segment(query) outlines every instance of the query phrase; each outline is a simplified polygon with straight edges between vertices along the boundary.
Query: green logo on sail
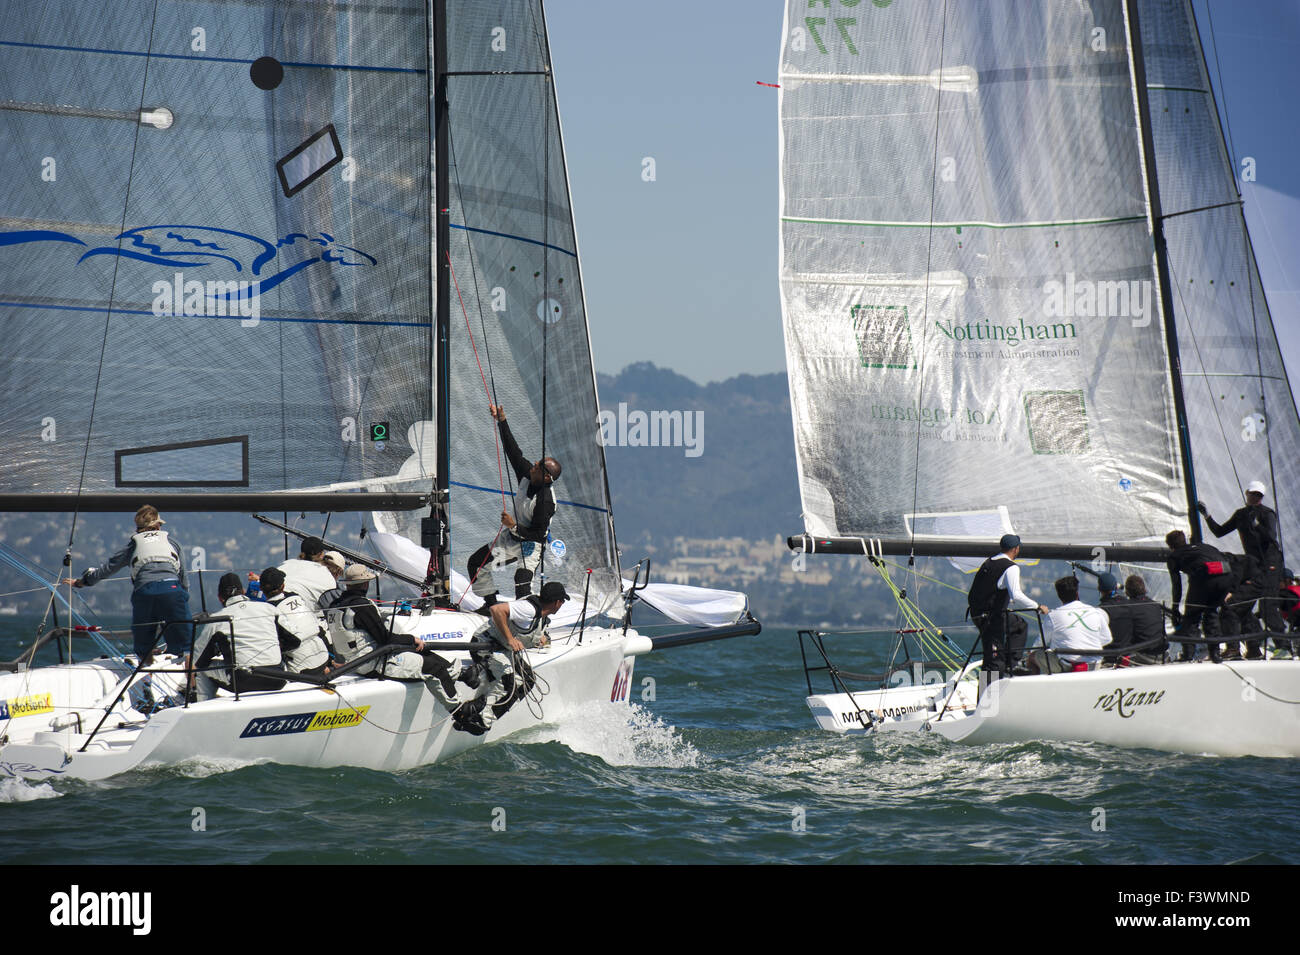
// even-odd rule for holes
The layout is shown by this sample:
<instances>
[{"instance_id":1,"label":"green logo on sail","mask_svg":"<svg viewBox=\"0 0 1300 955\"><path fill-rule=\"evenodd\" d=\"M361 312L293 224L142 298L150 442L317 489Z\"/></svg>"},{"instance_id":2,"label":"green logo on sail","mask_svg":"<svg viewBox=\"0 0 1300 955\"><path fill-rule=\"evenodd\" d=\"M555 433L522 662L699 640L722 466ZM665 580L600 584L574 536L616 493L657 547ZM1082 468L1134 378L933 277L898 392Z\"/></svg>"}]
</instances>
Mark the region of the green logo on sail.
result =
<instances>
[{"instance_id":1,"label":"green logo on sail","mask_svg":"<svg viewBox=\"0 0 1300 955\"><path fill-rule=\"evenodd\" d=\"M915 369L907 306L889 306L855 305L850 311L861 363L866 368Z\"/></svg>"},{"instance_id":2,"label":"green logo on sail","mask_svg":"<svg viewBox=\"0 0 1300 955\"><path fill-rule=\"evenodd\" d=\"M1031 391L1024 394L1024 403L1031 447L1034 454L1084 454L1090 449L1084 395L1081 390L1066 391Z\"/></svg>"}]
</instances>

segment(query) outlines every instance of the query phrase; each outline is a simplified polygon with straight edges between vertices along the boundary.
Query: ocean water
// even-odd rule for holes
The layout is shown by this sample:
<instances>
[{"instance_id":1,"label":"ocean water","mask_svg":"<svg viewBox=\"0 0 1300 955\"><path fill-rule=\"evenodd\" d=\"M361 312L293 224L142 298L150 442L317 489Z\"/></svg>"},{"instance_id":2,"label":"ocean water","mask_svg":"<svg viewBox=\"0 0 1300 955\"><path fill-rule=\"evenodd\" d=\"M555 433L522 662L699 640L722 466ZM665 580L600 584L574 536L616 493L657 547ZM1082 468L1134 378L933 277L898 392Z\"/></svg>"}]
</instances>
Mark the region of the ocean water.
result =
<instances>
[{"instance_id":1,"label":"ocean water","mask_svg":"<svg viewBox=\"0 0 1300 955\"><path fill-rule=\"evenodd\" d=\"M193 761L179 767L137 772L98 783L0 781L0 863L442 863L1172 863L1300 863L1300 761L1187 756L1090 744L1028 743L963 747L932 736L850 740L816 730L804 703L804 680L794 631L768 629L758 636L657 653L638 660L630 705L599 704L441 764L400 773ZM11 659L32 629L27 621L5 621L0 636L0 658ZM196 809L203 809L206 831L192 829ZM1105 811L1105 831L1094 830L1098 808ZM865 649L854 665L880 656Z\"/></svg>"}]
</instances>

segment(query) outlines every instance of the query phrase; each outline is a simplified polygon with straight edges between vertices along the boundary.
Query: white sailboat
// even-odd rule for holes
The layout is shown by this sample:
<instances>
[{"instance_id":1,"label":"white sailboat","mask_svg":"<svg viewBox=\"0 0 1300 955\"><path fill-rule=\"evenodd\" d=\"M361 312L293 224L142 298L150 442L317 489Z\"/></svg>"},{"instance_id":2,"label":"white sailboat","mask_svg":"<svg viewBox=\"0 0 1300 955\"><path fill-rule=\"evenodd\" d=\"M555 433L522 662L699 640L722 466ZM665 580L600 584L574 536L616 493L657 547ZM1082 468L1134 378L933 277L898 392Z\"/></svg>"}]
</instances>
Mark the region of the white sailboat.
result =
<instances>
[{"instance_id":1,"label":"white sailboat","mask_svg":"<svg viewBox=\"0 0 1300 955\"><path fill-rule=\"evenodd\" d=\"M7 311L0 507L19 512L131 511L147 501L169 515L179 511L369 512L377 554L350 555L424 591L428 598L385 610L393 629L441 642L449 659L467 660L465 640L482 620L451 567L495 535L514 482L501 472L488 403L505 406L519 443L563 461L559 504L538 577L565 582L573 597L530 662L542 691L505 713L484 737L460 732L423 684L362 677L345 667L326 678L297 677L283 689L185 701L183 660L162 653L148 669L120 653L40 668L17 662L0 679L0 776L97 778L192 758L399 769L434 762L597 700L627 701L636 657L654 649L758 632L739 593L687 593L621 577L605 472L594 377L546 30L540 0L452 1L386 6L261 2L214 8L208 23L188 4L159 1L151 18L122 17L115 5L66 2L9 27L0 64L0 154L17 168L50 156L48 179L9 190L0 204L0 307ZM650 638L628 626L634 598L711 629ZM73 619L53 634L72 652L89 635ZM33 444L26 432L34 414L51 437Z\"/></svg>"},{"instance_id":2,"label":"white sailboat","mask_svg":"<svg viewBox=\"0 0 1300 955\"><path fill-rule=\"evenodd\" d=\"M1254 260L1191 4L1182 0L922 2L861 7L838 20L788 2L781 59L781 291L805 531L789 543L802 552L905 556L988 559L1004 532L1022 536L1024 558L1088 561L1097 569L1165 560L1164 535L1177 528L1200 535L1199 499L1220 515L1240 507L1246 482L1265 480L1289 554L1300 548L1300 424ZM934 682L902 678L898 667L856 691L829 659L812 661L807 701L820 727L835 732L932 731L965 743L1034 739L1078 740L1197 753L1300 757L1300 660L1279 660L1127 667L999 680L980 692L978 665L967 665L905 596L905 635L940 651L948 672L931 671ZM814 692L811 671L830 672L832 692ZM1146 574L1155 591L1164 567Z\"/></svg>"}]
</instances>

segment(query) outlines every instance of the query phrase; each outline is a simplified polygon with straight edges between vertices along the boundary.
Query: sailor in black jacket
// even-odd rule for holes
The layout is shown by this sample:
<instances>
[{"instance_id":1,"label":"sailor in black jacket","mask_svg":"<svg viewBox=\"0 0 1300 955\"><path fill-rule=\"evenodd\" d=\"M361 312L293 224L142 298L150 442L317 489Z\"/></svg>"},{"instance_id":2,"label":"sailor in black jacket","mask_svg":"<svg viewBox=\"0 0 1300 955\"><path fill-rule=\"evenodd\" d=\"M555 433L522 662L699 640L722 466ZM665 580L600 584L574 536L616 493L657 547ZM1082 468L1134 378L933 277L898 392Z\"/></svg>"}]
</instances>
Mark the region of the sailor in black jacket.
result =
<instances>
[{"instance_id":1,"label":"sailor in black jacket","mask_svg":"<svg viewBox=\"0 0 1300 955\"><path fill-rule=\"evenodd\" d=\"M1233 578L1227 559L1217 550L1206 543L1188 543L1184 532L1175 529L1166 536L1166 543L1172 552L1167 564L1172 584L1172 600L1175 610L1182 597L1182 574L1187 574L1189 581L1187 600L1174 636L1187 636L1195 634L1199 626L1206 640L1213 641L1220 636L1218 612L1231 597ZM1196 645L1184 643L1180 661L1192 661L1196 655ZM1210 642L1209 655L1215 663L1221 659L1218 643Z\"/></svg>"},{"instance_id":2,"label":"sailor in black jacket","mask_svg":"<svg viewBox=\"0 0 1300 955\"><path fill-rule=\"evenodd\" d=\"M1234 530L1238 532L1244 553L1258 562L1260 574L1257 580L1261 593L1259 601L1259 615L1263 620L1265 629L1274 634L1285 633L1286 626L1281 614L1278 600L1274 597L1280 589L1283 567L1283 559L1276 512L1262 503L1267 489L1261 481L1254 481L1248 485L1245 496L1247 505L1237 509L1222 526L1214 520L1203 503L1197 501L1197 509L1204 516L1211 531L1220 538Z\"/></svg>"},{"instance_id":3,"label":"sailor in black jacket","mask_svg":"<svg viewBox=\"0 0 1300 955\"><path fill-rule=\"evenodd\" d=\"M490 412L498 424L501 440L517 482L511 507L501 513L502 526L495 541L476 550L469 558L467 568L474 592L484 598L483 614L498 598L492 572L493 567L515 564L515 598L521 598L530 594L533 575L541 562L543 549L546 545L549 523L556 510L556 499L552 485L561 475L561 465L552 457L544 457L531 465L519 448L509 428L503 406L489 405Z\"/></svg>"}]
</instances>

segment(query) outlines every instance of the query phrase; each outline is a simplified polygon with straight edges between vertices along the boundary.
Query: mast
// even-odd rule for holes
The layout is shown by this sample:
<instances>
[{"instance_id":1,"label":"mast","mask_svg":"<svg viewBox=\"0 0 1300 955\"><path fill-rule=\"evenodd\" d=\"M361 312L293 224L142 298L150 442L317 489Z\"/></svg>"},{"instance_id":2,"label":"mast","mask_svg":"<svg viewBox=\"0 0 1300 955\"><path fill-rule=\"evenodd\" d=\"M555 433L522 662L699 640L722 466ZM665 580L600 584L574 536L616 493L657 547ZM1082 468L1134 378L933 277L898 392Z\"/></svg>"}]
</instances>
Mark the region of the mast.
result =
<instances>
[{"instance_id":1,"label":"mast","mask_svg":"<svg viewBox=\"0 0 1300 955\"><path fill-rule=\"evenodd\" d=\"M1136 0L1123 0L1130 43L1132 74L1142 141L1144 166L1150 210L1150 224L1154 243L1172 385L1188 510L1193 542L1200 542L1202 538L1200 515L1196 508L1197 494L1191 454L1190 437L1182 380L1181 363L1173 305L1173 294L1164 229L1164 219L1161 205L1139 20Z\"/></svg>"},{"instance_id":2,"label":"mast","mask_svg":"<svg viewBox=\"0 0 1300 955\"><path fill-rule=\"evenodd\" d=\"M450 403L449 382L450 350L450 263L448 257L450 200L447 83L447 0L432 0L431 60L429 73L435 149L434 215L435 219L434 244L430 258L430 279L436 290L435 318L431 325L433 343L430 387L433 391L436 434L436 467L431 514L422 524L422 542L431 554L426 583L438 604L449 604L450 549L449 544Z\"/></svg>"}]
</instances>

